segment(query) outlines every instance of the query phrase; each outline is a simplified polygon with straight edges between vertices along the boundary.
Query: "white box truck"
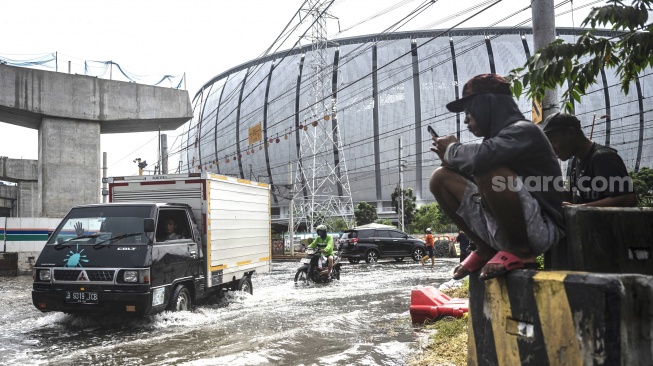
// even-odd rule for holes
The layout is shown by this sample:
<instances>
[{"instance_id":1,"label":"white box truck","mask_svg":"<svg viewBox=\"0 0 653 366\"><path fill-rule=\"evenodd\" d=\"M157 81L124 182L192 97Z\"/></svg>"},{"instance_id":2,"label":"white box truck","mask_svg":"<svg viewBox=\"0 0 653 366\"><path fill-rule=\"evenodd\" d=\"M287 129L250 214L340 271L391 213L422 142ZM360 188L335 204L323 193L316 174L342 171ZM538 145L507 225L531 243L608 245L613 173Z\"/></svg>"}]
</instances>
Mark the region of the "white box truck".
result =
<instances>
[{"instance_id":1,"label":"white box truck","mask_svg":"<svg viewBox=\"0 0 653 366\"><path fill-rule=\"evenodd\" d=\"M267 184L207 173L171 175L150 175L109 178L109 203L77 206L72 208L51 236L36 262L32 295L34 306L41 311L62 311L68 313L131 313L141 315L153 314L165 310L186 310L198 301L220 295L227 290L252 291L251 277L253 273L269 272L271 261L270 190Z\"/></svg>"}]
</instances>

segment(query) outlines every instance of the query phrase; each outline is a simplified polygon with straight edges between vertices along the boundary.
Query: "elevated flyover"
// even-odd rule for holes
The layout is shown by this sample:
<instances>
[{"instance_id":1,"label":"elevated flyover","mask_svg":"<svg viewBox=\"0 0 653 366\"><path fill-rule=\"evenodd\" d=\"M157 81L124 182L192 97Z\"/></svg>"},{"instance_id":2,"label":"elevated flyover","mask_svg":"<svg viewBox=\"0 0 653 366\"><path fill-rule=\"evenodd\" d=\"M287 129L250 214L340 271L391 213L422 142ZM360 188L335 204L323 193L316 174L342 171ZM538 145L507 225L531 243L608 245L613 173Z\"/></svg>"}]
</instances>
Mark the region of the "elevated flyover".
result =
<instances>
[{"instance_id":1,"label":"elevated flyover","mask_svg":"<svg viewBox=\"0 0 653 366\"><path fill-rule=\"evenodd\" d=\"M85 76L0 65L0 121L11 124L38 130L38 198L34 217L62 217L73 205L100 202L101 171L100 133L126 133L176 129L193 116L188 91L119 81L114 81ZM19 178L6 176L0 179L19 182Z\"/></svg>"}]
</instances>

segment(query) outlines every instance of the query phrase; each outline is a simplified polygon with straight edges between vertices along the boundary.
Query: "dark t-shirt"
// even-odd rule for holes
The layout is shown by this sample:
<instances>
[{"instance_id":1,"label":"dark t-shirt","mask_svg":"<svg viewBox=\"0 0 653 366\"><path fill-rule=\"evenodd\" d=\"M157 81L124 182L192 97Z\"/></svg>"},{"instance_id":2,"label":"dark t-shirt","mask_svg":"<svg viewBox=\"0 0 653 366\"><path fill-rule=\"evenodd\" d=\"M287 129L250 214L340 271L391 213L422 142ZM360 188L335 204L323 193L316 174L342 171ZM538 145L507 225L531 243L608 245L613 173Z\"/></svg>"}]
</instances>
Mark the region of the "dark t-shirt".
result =
<instances>
[{"instance_id":1,"label":"dark t-shirt","mask_svg":"<svg viewBox=\"0 0 653 366\"><path fill-rule=\"evenodd\" d=\"M469 241L468 237L464 234L459 234L456 238L456 243L457 241L460 245L460 248L461 252L465 252L469 245Z\"/></svg>"},{"instance_id":2,"label":"dark t-shirt","mask_svg":"<svg viewBox=\"0 0 653 366\"><path fill-rule=\"evenodd\" d=\"M625 165L622 159L614 149L593 142L593 144L586 160L580 163L575 156L571 162L572 167L570 181L570 187L572 195L572 203L576 204L589 203L609 197L615 197L634 192L633 184L628 178L628 173Z\"/></svg>"}]
</instances>

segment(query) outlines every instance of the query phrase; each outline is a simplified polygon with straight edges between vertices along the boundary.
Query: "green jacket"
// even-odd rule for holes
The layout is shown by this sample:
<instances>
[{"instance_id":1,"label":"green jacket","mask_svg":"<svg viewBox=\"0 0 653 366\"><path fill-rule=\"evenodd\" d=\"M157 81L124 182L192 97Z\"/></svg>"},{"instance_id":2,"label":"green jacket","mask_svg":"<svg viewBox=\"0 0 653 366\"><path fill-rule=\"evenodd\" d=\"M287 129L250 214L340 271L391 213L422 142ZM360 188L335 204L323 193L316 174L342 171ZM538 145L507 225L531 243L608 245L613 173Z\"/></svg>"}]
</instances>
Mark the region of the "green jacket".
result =
<instances>
[{"instance_id":1,"label":"green jacket","mask_svg":"<svg viewBox=\"0 0 653 366\"><path fill-rule=\"evenodd\" d=\"M329 256L333 255L333 240L331 236L327 235L325 239L322 239L322 238L318 236L308 247L313 248L318 247L319 249L323 249L325 250L324 255L328 257Z\"/></svg>"}]
</instances>

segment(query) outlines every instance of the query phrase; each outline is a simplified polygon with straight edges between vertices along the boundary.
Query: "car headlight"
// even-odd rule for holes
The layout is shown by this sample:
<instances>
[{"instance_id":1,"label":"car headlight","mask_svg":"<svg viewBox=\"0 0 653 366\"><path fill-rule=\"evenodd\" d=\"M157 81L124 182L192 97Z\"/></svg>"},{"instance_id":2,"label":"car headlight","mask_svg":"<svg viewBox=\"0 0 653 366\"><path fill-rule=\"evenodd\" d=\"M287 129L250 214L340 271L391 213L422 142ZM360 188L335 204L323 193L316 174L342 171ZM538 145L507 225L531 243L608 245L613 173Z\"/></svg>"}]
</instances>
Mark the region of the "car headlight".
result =
<instances>
[{"instance_id":1,"label":"car headlight","mask_svg":"<svg viewBox=\"0 0 653 366\"><path fill-rule=\"evenodd\" d=\"M44 281L50 281L51 279L51 271L48 269L43 269L39 270L39 280Z\"/></svg>"},{"instance_id":2,"label":"car headlight","mask_svg":"<svg viewBox=\"0 0 653 366\"><path fill-rule=\"evenodd\" d=\"M136 283L138 280L138 271L132 270L128 270L123 272L123 278L125 282Z\"/></svg>"}]
</instances>

